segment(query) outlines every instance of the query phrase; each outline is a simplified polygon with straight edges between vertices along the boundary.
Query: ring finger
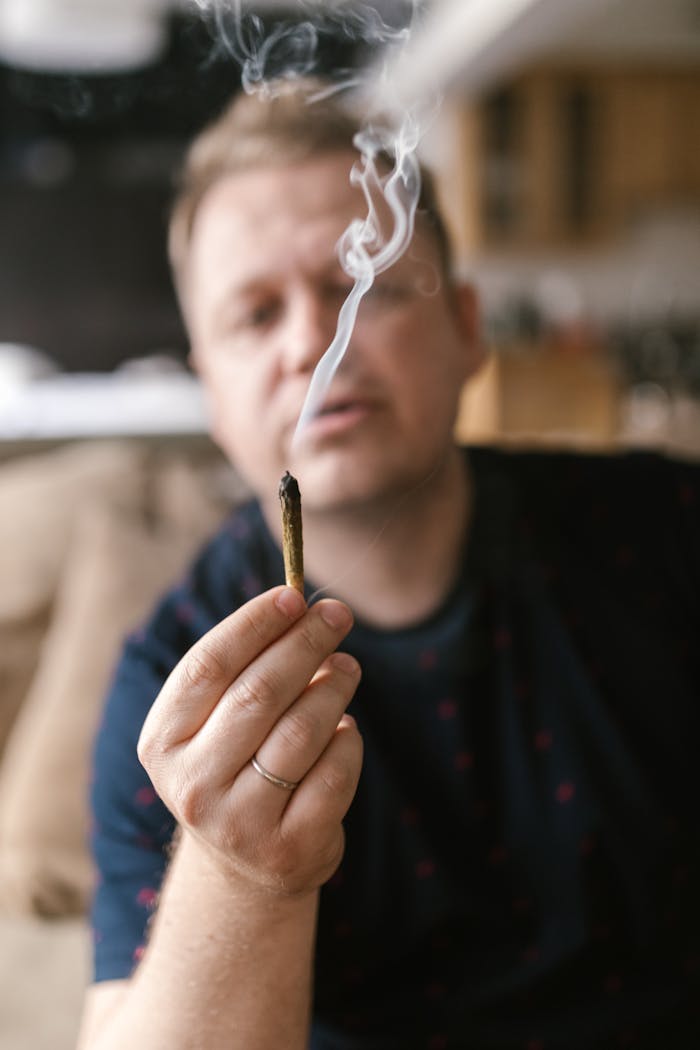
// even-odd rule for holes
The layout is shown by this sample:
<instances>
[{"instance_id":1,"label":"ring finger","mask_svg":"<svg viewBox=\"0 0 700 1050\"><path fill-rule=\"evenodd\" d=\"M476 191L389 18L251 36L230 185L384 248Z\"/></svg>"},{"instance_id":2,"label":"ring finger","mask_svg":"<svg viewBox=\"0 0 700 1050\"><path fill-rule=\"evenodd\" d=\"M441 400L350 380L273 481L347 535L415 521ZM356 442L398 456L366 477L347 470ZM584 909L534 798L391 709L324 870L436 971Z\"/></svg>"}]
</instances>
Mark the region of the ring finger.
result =
<instances>
[{"instance_id":1,"label":"ring finger","mask_svg":"<svg viewBox=\"0 0 700 1050\"><path fill-rule=\"evenodd\" d=\"M299 784L328 746L353 695L360 677L360 669L354 658L344 653L335 653L326 660L298 701L283 714L255 753L258 769L250 762L236 778L236 789L242 793L255 790L258 800L263 791L273 809L279 811L286 805L293 787ZM287 787L274 781L286 782ZM272 781L264 776L270 774Z\"/></svg>"}]
</instances>

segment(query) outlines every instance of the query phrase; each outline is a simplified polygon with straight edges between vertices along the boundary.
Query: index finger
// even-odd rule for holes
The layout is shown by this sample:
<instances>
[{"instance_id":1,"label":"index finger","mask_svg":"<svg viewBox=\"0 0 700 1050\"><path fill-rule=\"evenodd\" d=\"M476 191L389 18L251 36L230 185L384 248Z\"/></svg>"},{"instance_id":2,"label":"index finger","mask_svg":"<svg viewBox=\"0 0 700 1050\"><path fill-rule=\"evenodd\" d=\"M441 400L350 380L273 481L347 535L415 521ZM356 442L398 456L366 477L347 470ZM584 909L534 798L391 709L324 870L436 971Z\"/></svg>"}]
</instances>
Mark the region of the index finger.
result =
<instances>
[{"instance_id":1,"label":"index finger","mask_svg":"<svg viewBox=\"0 0 700 1050\"><path fill-rule=\"evenodd\" d=\"M255 658L289 629L305 612L306 604L302 595L292 587L278 586L252 599L214 627L195 643L170 674L148 715L142 731L142 738L157 726L162 746L168 747L195 734L230 684ZM176 710L176 720L169 712Z\"/></svg>"}]
</instances>

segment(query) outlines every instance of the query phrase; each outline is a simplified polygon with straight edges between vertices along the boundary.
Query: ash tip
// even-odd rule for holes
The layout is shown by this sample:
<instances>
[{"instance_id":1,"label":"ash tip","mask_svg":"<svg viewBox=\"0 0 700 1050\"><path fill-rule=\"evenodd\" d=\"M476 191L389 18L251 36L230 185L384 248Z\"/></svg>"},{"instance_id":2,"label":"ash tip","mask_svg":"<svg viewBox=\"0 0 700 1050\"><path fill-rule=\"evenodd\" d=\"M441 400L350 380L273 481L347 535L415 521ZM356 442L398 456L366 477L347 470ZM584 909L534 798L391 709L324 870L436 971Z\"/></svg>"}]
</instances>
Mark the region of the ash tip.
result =
<instances>
[{"instance_id":1,"label":"ash tip","mask_svg":"<svg viewBox=\"0 0 700 1050\"><path fill-rule=\"evenodd\" d=\"M280 499L290 499L295 500L300 498L299 486L297 480L287 470L280 481L279 490Z\"/></svg>"}]
</instances>

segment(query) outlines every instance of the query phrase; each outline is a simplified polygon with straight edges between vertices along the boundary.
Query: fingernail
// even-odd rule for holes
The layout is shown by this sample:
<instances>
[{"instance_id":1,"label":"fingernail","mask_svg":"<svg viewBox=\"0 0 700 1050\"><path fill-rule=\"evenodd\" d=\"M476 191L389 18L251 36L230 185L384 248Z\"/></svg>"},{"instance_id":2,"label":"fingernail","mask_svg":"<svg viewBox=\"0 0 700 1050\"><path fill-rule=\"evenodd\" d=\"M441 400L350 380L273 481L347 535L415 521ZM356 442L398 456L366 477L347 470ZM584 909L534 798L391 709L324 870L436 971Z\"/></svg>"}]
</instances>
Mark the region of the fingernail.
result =
<instances>
[{"instance_id":1,"label":"fingernail","mask_svg":"<svg viewBox=\"0 0 700 1050\"><path fill-rule=\"evenodd\" d=\"M290 587L286 587L276 596L275 603L278 608L290 618L296 618L301 615L305 608L305 601L302 595L294 588Z\"/></svg>"},{"instance_id":2,"label":"fingernail","mask_svg":"<svg viewBox=\"0 0 700 1050\"><path fill-rule=\"evenodd\" d=\"M349 675L354 676L359 672L360 668L357 660L348 653L338 652L333 654L330 658L332 665L339 670Z\"/></svg>"},{"instance_id":3,"label":"fingernail","mask_svg":"<svg viewBox=\"0 0 700 1050\"><path fill-rule=\"evenodd\" d=\"M345 606L340 603L332 601L319 602L319 610L322 618L329 626L335 630L339 630L348 628L352 622L349 610Z\"/></svg>"}]
</instances>

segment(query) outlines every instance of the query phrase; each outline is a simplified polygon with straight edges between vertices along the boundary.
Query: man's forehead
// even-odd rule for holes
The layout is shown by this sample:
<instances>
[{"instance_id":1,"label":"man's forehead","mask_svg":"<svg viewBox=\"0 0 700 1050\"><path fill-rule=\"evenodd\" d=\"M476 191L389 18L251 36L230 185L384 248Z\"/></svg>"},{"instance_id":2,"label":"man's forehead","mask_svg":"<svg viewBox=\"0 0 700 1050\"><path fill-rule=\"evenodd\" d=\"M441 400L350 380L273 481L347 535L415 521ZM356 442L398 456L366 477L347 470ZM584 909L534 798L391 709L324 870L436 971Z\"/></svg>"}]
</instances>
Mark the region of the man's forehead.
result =
<instances>
[{"instance_id":1,"label":"man's forehead","mask_svg":"<svg viewBox=\"0 0 700 1050\"><path fill-rule=\"evenodd\" d=\"M302 222L349 212L363 215L363 200L361 191L351 185L350 174L354 155L350 152L320 157L283 167L258 167L226 175L211 187L200 204L198 224L212 220L217 227L224 223L244 229L261 226L274 226L284 222Z\"/></svg>"},{"instance_id":2,"label":"man's forehead","mask_svg":"<svg viewBox=\"0 0 700 1050\"><path fill-rule=\"evenodd\" d=\"M192 232L190 263L197 272L207 271L207 282L213 278L212 268L225 269L230 276L239 271L242 279L254 279L256 270L265 273L296 260L310 266L334 263L337 241L353 217L362 217L366 210L362 193L349 182L354 153L349 151L325 156L282 168L261 167L227 175L212 186L200 204Z\"/></svg>"},{"instance_id":3,"label":"man's forehead","mask_svg":"<svg viewBox=\"0 0 700 1050\"><path fill-rule=\"evenodd\" d=\"M301 268L308 272L326 272L339 266L337 251L338 241L353 220L366 220L368 203L363 193L351 180L351 169L358 156L349 150L324 155L283 167L256 167L224 176L210 188L201 203L194 223L189 264L190 277L197 286L204 282L213 295L221 285L229 294L234 288L245 289ZM391 235L392 217L385 200L373 199L380 228L384 235Z\"/></svg>"}]
</instances>

